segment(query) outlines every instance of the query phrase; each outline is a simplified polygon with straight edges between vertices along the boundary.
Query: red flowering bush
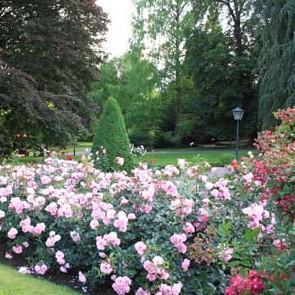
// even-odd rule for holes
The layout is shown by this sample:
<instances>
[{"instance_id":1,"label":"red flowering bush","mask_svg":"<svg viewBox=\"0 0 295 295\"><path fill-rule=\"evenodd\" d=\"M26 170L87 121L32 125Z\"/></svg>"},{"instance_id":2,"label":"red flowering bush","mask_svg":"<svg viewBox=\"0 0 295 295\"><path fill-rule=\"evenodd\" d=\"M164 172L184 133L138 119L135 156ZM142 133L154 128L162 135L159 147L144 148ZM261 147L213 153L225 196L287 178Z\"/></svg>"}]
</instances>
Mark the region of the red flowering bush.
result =
<instances>
[{"instance_id":1,"label":"red flowering bush","mask_svg":"<svg viewBox=\"0 0 295 295\"><path fill-rule=\"evenodd\" d=\"M230 284L226 291L227 295L252 294L295 294L295 280L294 276L295 254L294 246L295 238L294 226L295 210L295 107L275 113L276 118L282 121L280 125L273 131L264 131L257 140L256 146L260 152L259 156L255 158L252 157L244 158L240 168L245 182L245 188L254 194L252 182L256 183L260 187L256 192L257 198L256 202L249 207L242 210L249 218L249 227L254 230L259 230L260 240L260 244L265 246L261 248L260 256L256 259L256 267L262 271L264 275L255 271L250 271L246 279L239 275L234 276L230 280ZM271 224L265 227L264 221L271 213L272 219Z\"/></svg>"},{"instance_id":2,"label":"red flowering bush","mask_svg":"<svg viewBox=\"0 0 295 295\"><path fill-rule=\"evenodd\" d=\"M257 161L253 161L254 167L253 171L255 179L259 179L265 186L265 191L268 197L272 199L273 201L282 212L288 214L291 219L295 217L295 193L294 186L295 156L295 108L289 108L289 109L281 111L275 114L276 118L282 121L281 125L276 128L275 131L265 131L258 139L256 145L258 149L262 152L261 160Z\"/></svg>"},{"instance_id":3,"label":"red flowering bush","mask_svg":"<svg viewBox=\"0 0 295 295\"><path fill-rule=\"evenodd\" d=\"M225 295L245 295L249 294L254 295L262 294L264 290L263 276L258 272L254 270L251 270L248 274L246 278L245 278L238 274L230 279L230 286L226 288L225 293Z\"/></svg>"}]
</instances>

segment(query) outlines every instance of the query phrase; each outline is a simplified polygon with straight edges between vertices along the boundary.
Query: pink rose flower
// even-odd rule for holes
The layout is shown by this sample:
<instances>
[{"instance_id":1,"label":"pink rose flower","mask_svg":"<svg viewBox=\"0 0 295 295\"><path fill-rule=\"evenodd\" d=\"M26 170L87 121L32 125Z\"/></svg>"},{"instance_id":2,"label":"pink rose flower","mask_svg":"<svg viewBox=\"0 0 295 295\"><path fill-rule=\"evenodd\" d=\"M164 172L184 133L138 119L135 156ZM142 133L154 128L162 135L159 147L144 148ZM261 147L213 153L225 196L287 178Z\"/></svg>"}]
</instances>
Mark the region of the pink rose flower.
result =
<instances>
[{"instance_id":1,"label":"pink rose flower","mask_svg":"<svg viewBox=\"0 0 295 295\"><path fill-rule=\"evenodd\" d=\"M170 286L165 284L161 284L159 289L156 295L180 295L181 293L182 285L179 281L179 283L175 284L172 286Z\"/></svg>"},{"instance_id":2,"label":"pink rose flower","mask_svg":"<svg viewBox=\"0 0 295 295\"><path fill-rule=\"evenodd\" d=\"M123 277L118 277L116 278L114 283L113 283L112 287L117 294L120 295L124 295L130 292L131 288L130 287L132 283L131 279L129 277L125 276Z\"/></svg>"},{"instance_id":3,"label":"pink rose flower","mask_svg":"<svg viewBox=\"0 0 295 295\"><path fill-rule=\"evenodd\" d=\"M85 284L87 281L86 276L80 271L79 270L78 277L79 282L82 282L80 283Z\"/></svg>"},{"instance_id":4,"label":"pink rose flower","mask_svg":"<svg viewBox=\"0 0 295 295\"><path fill-rule=\"evenodd\" d=\"M33 232L35 235L39 235L43 233L45 231L46 227L44 223L38 223L34 228Z\"/></svg>"},{"instance_id":5,"label":"pink rose flower","mask_svg":"<svg viewBox=\"0 0 295 295\"><path fill-rule=\"evenodd\" d=\"M185 234L173 234L170 238L171 243L177 248L179 252L185 254L187 250L187 246L183 243L185 242L187 238Z\"/></svg>"},{"instance_id":6,"label":"pink rose flower","mask_svg":"<svg viewBox=\"0 0 295 295\"><path fill-rule=\"evenodd\" d=\"M126 232L127 230L128 222L128 218L125 212L121 211L117 214L117 218L114 222L114 226L121 232Z\"/></svg>"},{"instance_id":7,"label":"pink rose flower","mask_svg":"<svg viewBox=\"0 0 295 295\"><path fill-rule=\"evenodd\" d=\"M13 252L17 254L21 254L23 251L23 247L20 245L16 245L12 247Z\"/></svg>"},{"instance_id":8,"label":"pink rose flower","mask_svg":"<svg viewBox=\"0 0 295 295\"><path fill-rule=\"evenodd\" d=\"M182 262L181 266L184 272L186 272L188 269L190 265L190 260L188 259L184 259Z\"/></svg>"},{"instance_id":9,"label":"pink rose flower","mask_svg":"<svg viewBox=\"0 0 295 295\"><path fill-rule=\"evenodd\" d=\"M13 257L10 253L6 252L5 255L5 259L7 259L11 260Z\"/></svg>"},{"instance_id":10,"label":"pink rose flower","mask_svg":"<svg viewBox=\"0 0 295 295\"><path fill-rule=\"evenodd\" d=\"M4 218L5 216L5 212L1 210L0 211L0 219Z\"/></svg>"},{"instance_id":11,"label":"pink rose flower","mask_svg":"<svg viewBox=\"0 0 295 295\"><path fill-rule=\"evenodd\" d=\"M219 258L224 261L227 262L231 260L232 258L233 253L233 249L231 248L227 248L225 249L219 254Z\"/></svg>"},{"instance_id":12,"label":"pink rose flower","mask_svg":"<svg viewBox=\"0 0 295 295\"><path fill-rule=\"evenodd\" d=\"M40 178L42 185L46 185L50 183L52 180L49 176L45 175L42 175Z\"/></svg>"},{"instance_id":13,"label":"pink rose flower","mask_svg":"<svg viewBox=\"0 0 295 295\"><path fill-rule=\"evenodd\" d=\"M80 235L77 231L71 231L70 234L71 237L74 242L79 242L81 240Z\"/></svg>"},{"instance_id":14,"label":"pink rose flower","mask_svg":"<svg viewBox=\"0 0 295 295\"><path fill-rule=\"evenodd\" d=\"M113 271L112 266L107 262L102 262L100 265L100 269L102 273L109 274Z\"/></svg>"},{"instance_id":15,"label":"pink rose flower","mask_svg":"<svg viewBox=\"0 0 295 295\"><path fill-rule=\"evenodd\" d=\"M34 269L37 274L42 275L43 275L47 272L48 268L45 264L37 264Z\"/></svg>"},{"instance_id":16,"label":"pink rose flower","mask_svg":"<svg viewBox=\"0 0 295 295\"><path fill-rule=\"evenodd\" d=\"M92 219L90 223L90 227L92 230L96 230L99 226L99 222L97 220L93 219L93 221Z\"/></svg>"},{"instance_id":17,"label":"pink rose flower","mask_svg":"<svg viewBox=\"0 0 295 295\"><path fill-rule=\"evenodd\" d=\"M96 246L98 250L105 250L106 245L107 247L107 242L105 241L103 237L99 236L97 236L96 239Z\"/></svg>"},{"instance_id":18,"label":"pink rose flower","mask_svg":"<svg viewBox=\"0 0 295 295\"><path fill-rule=\"evenodd\" d=\"M192 223L188 222L186 222L183 228L184 232L187 234L191 234L195 232L195 229Z\"/></svg>"},{"instance_id":19,"label":"pink rose flower","mask_svg":"<svg viewBox=\"0 0 295 295\"><path fill-rule=\"evenodd\" d=\"M139 255L142 255L146 252L147 248L146 244L142 242L137 242L135 245L135 249Z\"/></svg>"},{"instance_id":20,"label":"pink rose flower","mask_svg":"<svg viewBox=\"0 0 295 295\"><path fill-rule=\"evenodd\" d=\"M13 228L11 228L8 232L7 237L8 235L8 238L13 240L14 239L15 239L18 233L17 229Z\"/></svg>"}]
</instances>

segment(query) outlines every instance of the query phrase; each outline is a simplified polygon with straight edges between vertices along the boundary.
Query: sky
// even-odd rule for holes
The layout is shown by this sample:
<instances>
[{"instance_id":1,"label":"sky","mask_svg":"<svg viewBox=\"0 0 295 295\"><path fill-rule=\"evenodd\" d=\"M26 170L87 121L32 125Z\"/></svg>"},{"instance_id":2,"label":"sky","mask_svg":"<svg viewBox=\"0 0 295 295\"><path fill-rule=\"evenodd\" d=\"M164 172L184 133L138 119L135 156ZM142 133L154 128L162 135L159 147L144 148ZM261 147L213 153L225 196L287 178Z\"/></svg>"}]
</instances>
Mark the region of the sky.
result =
<instances>
[{"instance_id":1,"label":"sky","mask_svg":"<svg viewBox=\"0 0 295 295\"><path fill-rule=\"evenodd\" d=\"M109 30L106 36L106 41L104 47L111 57L117 57L121 55L128 50L128 41L132 35L132 29L131 25L132 15L134 8L131 0L95 0L104 10L108 15L111 22L109 25Z\"/></svg>"}]
</instances>

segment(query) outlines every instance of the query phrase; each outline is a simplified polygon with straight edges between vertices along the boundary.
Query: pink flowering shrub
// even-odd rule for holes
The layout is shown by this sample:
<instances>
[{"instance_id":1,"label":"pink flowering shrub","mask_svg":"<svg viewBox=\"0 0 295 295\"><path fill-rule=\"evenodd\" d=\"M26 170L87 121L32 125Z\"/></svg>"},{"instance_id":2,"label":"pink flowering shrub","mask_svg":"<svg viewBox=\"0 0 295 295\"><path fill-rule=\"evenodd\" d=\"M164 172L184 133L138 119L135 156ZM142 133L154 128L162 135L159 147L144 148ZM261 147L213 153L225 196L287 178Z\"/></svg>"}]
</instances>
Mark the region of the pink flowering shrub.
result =
<instances>
[{"instance_id":1,"label":"pink flowering shrub","mask_svg":"<svg viewBox=\"0 0 295 295\"><path fill-rule=\"evenodd\" d=\"M290 224L292 205L290 201L294 192L286 182L291 174L282 161L281 165L287 170L277 172L271 165L273 158L267 162L263 157L254 159L250 157L241 164L240 171L227 177L220 178L212 176L207 165L190 166L182 159L177 167L171 166L153 170L142 163L129 174L122 172L105 173L94 168L91 162L84 161L80 163L49 158L42 164L31 166L0 166L0 233L1 255L7 259L22 258L27 264L19 271L44 276L60 272L75 275L78 284L89 287L91 293L98 284L107 282L116 294L159 295L200 294L262 294L279 280L287 282L291 271L281 270L272 277L267 268L272 267L265 257L275 257L282 266L285 258L288 263L288 254L295 248L285 226L282 231L282 216L287 216ZM289 145L287 151L293 151Z\"/></svg>"},{"instance_id":2,"label":"pink flowering shrub","mask_svg":"<svg viewBox=\"0 0 295 295\"><path fill-rule=\"evenodd\" d=\"M202 278L198 279L199 269L204 266L197 264L189 250L195 236L203 235L211 222L219 224L227 212L222 212L231 198L228 182L224 179L210 179L214 188L219 190L218 196L214 197L209 189L205 187L210 178L204 167L191 167L182 161L180 167L168 166L161 170L152 170L143 164L134 169L131 175L121 172L105 173L96 169L88 162L79 163L72 161L66 161L55 158L48 158L45 163L32 166L0 166L0 241L4 248L4 256L8 259L14 259L17 255L27 261L26 271L42 276L55 272L76 274L77 283L95 288L97 284L107 282L112 278L112 287L117 294L126 294L134 291L140 294L185 294L201 287L204 291L217 290L221 293L225 286L225 273L220 269L219 264L225 264L227 259L221 258L220 253L216 251L214 265L202 274ZM220 237L217 233L213 242L221 243ZM210 282L212 276L216 282L214 286Z\"/></svg>"}]
</instances>

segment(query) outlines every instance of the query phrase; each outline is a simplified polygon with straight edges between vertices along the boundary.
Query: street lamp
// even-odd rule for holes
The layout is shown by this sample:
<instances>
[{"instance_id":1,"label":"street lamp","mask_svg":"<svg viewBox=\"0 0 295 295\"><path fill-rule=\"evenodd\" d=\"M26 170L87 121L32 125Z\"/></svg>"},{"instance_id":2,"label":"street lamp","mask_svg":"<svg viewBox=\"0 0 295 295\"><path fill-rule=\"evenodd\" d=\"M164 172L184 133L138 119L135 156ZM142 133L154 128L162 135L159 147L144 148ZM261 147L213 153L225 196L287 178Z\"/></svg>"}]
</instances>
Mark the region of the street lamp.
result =
<instances>
[{"instance_id":1,"label":"street lamp","mask_svg":"<svg viewBox=\"0 0 295 295\"><path fill-rule=\"evenodd\" d=\"M238 107L232 110L232 111L234 119L237 123L236 132L236 156L238 163L239 161L239 123L242 119L244 114L244 110Z\"/></svg>"}]
</instances>

